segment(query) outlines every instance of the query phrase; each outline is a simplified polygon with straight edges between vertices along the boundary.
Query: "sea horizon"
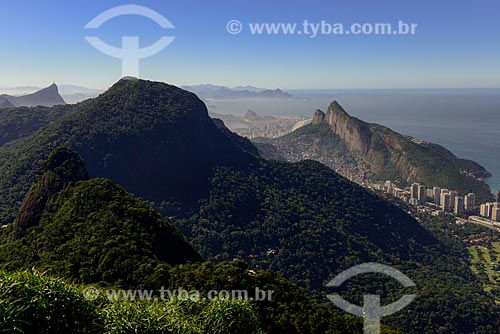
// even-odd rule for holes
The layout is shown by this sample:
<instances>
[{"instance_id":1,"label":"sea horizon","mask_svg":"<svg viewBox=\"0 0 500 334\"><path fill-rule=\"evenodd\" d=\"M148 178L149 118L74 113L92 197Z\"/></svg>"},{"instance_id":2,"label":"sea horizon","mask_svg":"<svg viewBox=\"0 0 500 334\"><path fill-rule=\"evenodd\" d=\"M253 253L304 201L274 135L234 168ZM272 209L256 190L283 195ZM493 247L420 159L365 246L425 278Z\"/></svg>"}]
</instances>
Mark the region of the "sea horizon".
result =
<instances>
[{"instance_id":1,"label":"sea horizon","mask_svg":"<svg viewBox=\"0 0 500 334\"><path fill-rule=\"evenodd\" d=\"M457 88L447 89L437 88L433 89L325 89L284 90L295 96L289 99L261 99L247 98L227 100L219 100L207 102L209 110L225 114L243 115L247 110L253 110L259 114L273 116L296 115L311 118L315 109L326 111L331 101L337 100L348 113L364 121L384 125L399 133L444 146L459 158L473 160L485 167L493 176L484 181L491 187L492 193L500 189L500 153L496 148L500 147L500 88Z\"/></svg>"}]
</instances>

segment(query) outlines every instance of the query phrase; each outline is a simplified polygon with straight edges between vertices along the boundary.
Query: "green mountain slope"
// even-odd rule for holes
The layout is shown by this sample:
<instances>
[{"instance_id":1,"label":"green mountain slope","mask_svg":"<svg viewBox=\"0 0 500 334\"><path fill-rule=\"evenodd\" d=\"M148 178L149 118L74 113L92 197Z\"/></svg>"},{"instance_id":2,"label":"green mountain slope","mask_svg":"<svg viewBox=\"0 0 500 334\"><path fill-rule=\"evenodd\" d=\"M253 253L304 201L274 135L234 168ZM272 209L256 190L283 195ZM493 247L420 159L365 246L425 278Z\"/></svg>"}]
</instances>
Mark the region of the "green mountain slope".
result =
<instances>
[{"instance_id":1,"label":"green mountain slope","mask_svg":"<svg viewBox=\"0 0 500 334\"><path fill-rule=\"evenodd\" d=\"M271 272L259 270L250 270L246 262L238 261L217 264L209 263L185 264L189 261L199 262L201 258L169 222L107 179L88 179L83 160L79 155L66 148L60 148L51 153L43 165L39 179L30 189L12 227L0 230L0 267L11 271L36 269L79 283L97 283L103 286L99 303L86 303L87 312L94 312L95 323L104 322L105 328L95 333L102 333L114 330L137 330L155 333L168 329L170 333L211 333L216 330L244 332L240 325L245 325L251 334L260 324L269 333L297 334L302 333L360 333L362 323L314 300L296 285ZM56 303L60 291L69 289L63 281L52 280L28 273L8 274L0 270L0 276L4 278L0 295L0 330L18 327L28 330L39 327L41 331L49 330L50 317L58 309L61 317L75 317L70 305L81 302L81 292L73 288L74 295ZM139 304L118 298L110 303L105 297L109 286L131 289L154 289L157 299L160 289L176 292L197 290L206 297L210 291L246 290L251 301L242 302L252 309L252 317L246 317L235 310L227 310L224 305L237 307L238 301L202 301L180 301L181 314L172 313L178 304L167 299L157 303L146 300L138 300ZM85 324L68 324L63 322L52 326L53 330L85 331ZM255 289L275 292L274 298L262 301L256 300ZM28 298L34 293L49 305L44 311ZM205 314L214 305L214 310L224 321L214 323L215 319ZM57 291L55 296L44 290L43 284L57 284L47 288ZM37 312L37 319L31 319L27 312ZM26 286L22 292L15 288L16 284ZM395 333L392 328L384 328L383 333ZM20 306L3 308L7 304ZM121 319L131 316L136 320Z\"/></svg>"},{"instance_id":2,"label":"green mountain slope","mask_svg":"<svg viewBox=\"0 0 500 334\"><path fill-rule=\"evenodd\" d=\"M68 105L61 105L50 108L48 107L24 107L0 109L0 147L11 141L28 136L51 123L53 121L69 113L73 110L74 106Z\"/></svg>"},{"instance_id":3,"label":"green mountain slope","mask_svg":"<svg viewBox=\"0 0 500 334\"><path fill-rule=\"evenodd\" d=\"M238 138L230 133L220 131L208 116L205 105L193 94L169 85L143 81L123 79L104 94L95 99L88 100L78 104L72 113L56 121L21 142L10 143L0 148L0 203L3 207L0 216L2 221L12 220L15 209L30 185L34 181L39 164L50 151L60 146L66 146L78 152L85 159L90 175L111 179L133 193L146 199L171 198L183 202L193 202L207 192L207 179L214 165L232 165L245 166L256 158L242 148L256 150L253 146L240 138L228 141L228 136ZM135 163L129 163L132 156ZM169 175L177 177L164 177Z\"/></svg>"},{"instance_id":4,"label":"green mountain slope","mask_svg":"<svg viewBox=\"0 0 500 334\"><path fill-rule=\"evenodd\" d=\"M429 333L439 327L448 333L491 333L496 324L493 299L484 293L467 266L466 258L451 252L448 246L436 239L416 221L404 212L318 163L309 161L296 164L264 160L257 156L255 148L245 140L214 124L202 102L194 95L168 85L138 80L122 80L98 98L84 102L72 113L56 121L29 137L0 147L0 201L3 205L3 221L20 205L20 198L28 189L27 183L34 179L44 153L56 145L66 145L84 156L91 177L106 177L151 202L181 230L203 256L218 260L228 260L238 257L251 261L254 267L271 269L306 288L315 296L325 297L324 285L338 273L353 265L368 262L379 262L397 267L417 282L419 298L403 312L387 319L387 323L403 329L408 333ZM401 291L391 283L368 280L368 284L358 284L347 288L345 293L358 301L363 290L384 291L384 298L391 299ZM68 195L70 200L79 198Z\"/></svg>"},{"instance_id":5,"label":"green mountain slope","mask_svg":"<svg viewBox=\"0 0 500 334\"><path fill-rule=\"evenodd\" d=\"M24 201L20 211L13 225L13 239L0 247L0 262L8 269L30 268L34 267L64 277L73 278L85 283L105 282L119 286L130 286L146 282L149 276L153 276L167 264L173 265L190 261L200 261L201 257L170 223L145 204L133 197L122 188L105 179L94 179L88 180L83 161L80 156L65 148L60 148L53 152L44 163L42 174L37 182L33 184Z\"/></svg>"},{"instance_id":6,"label":"green mountain slope","mask_svg":"<svg viewBox=\"0 0 500 334\"><path fill-rule=\"evenodd\" d=\"M296 161L311 159L319 161L353 180L362 181L366 178L378 181L392 180L404 186L414 182L419 182L431 187L435 186L457 190L463 195L474 191L482 201L492 200L491 190L481 179L492 175L486 169L473 161L460 159L441 146L402 135L380 125L367 123L349 115L335 100L330 105L326 114L317 110L312 123L282 137L268 140L254 140L263 155L270 158Z\"/></svg>"},{"instance_id":7,"label":"green mountain slope","mask_svg":"<svg viewBox=\"0 0 500 334\"><path fill-rule=\"evenodd\" d=\"M373 261L393 265L417 282L419 299L410 305L403 314L396 315L391 324L405 329L406 333L432 332L433 328L440 326L454 333L489 333L495 324L494 304L490 296L483 293L475 277L467 267L467 254L456 254L446 245L436 240L410 216L360 187L340 177L328 168L316 162L307 161L294 165L270 161L261 163L257 170L243 172L227 168L218 169L211 180L210 197L202 202L197 213L189 218L180 219L175 223L181 230L204 255L216 259L225 259L237 256L250 260L254 265L276 271L295 282L314 291L316 296L324 295L324 286L334 275L356 264ZM395 301L394 294L399 295L397 286L367 278L343 292L358 304L362 303L361 291L371 293L383 291L384 298ZM473 320L483 316L487 317L478 323Z\"/></svg>"}]
</instances>

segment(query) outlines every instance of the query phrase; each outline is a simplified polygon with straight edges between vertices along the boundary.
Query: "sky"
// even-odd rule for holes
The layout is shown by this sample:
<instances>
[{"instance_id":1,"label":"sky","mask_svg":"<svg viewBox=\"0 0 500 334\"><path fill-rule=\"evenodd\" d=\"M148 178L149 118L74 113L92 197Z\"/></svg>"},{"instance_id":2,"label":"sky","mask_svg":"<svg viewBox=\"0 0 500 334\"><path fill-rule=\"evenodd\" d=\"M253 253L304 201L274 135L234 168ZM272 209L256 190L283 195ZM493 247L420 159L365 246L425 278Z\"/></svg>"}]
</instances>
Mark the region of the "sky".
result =
<instances>
[{"instance_id":1,"label":"sky","mask_svg":"<svg viewBox=\"0 0 500 334\"><path fill-rule=\"evenodd\" d=\"M110 45L121 47L122 36L139 36L141 47L147 47L164 36L172 36L176 39L161 52L140 61L140 77L178 85L208 83L232 86L249 84L260 87L292 89L439 88L500 88L500 1L412 0L289 1L275 0L230 1L158 0L139 1L116 0L52 0L48 1L2 0L0 15L0 87L9 87L30 85L46 86L54 81L60 84L75 84L104 90L122 77L122 62L97 50L85 40L84 36L97 36ZM354 23L390 23L396 26L400 20L418 24L414 35L319 35L314 38L305 34L256 35L251 33L249 23L295 23L301 28L304 20L313 23L341 23L348 28ZM141 5L154 10L169 20L175 28L163 29L155 22L144 16L126 15L111 19L97 29L84 28L94 17L111 8L129 4ZM240 34L232 34L227 31L227 22L238 19L243 26Z\"/></svg>"}]
</instances>

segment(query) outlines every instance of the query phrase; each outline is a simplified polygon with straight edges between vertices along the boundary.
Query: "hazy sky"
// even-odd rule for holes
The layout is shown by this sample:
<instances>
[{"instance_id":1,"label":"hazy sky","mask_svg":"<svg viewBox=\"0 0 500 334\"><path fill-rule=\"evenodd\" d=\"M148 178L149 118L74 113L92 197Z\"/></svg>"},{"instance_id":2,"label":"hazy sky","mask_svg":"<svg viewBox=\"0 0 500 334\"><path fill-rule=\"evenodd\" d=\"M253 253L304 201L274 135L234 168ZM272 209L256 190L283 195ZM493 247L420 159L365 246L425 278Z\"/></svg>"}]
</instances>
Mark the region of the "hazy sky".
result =
<instances>
[{"instance_id":1,"label":"hazy sky","mask_svg":"<svg viewBox=\"0 0 500 334\"><path fill-rule=\"evenodd\" d=\"M95 35L111 45L121 46L121 36L140 36L142 46L150 45L165 34L176 37L175 41L160 53L141 61L141 77L177 84L215 83L231 86L245 84L273 88L417 88L450 87L477 88L500 87L500 1L415 0L379 1L368 0L296 1L267 0L229 1L157 0L132 2L124 0L52 0L48 1L2 0L0 15L0 86L47 85L53 82L83 85L94 88L106 88L121 77L121 61L102 54L85 41L84 36ZM272 22L301 23L306 20L316 23L323 21L342 24L387 22L396 25L399 20L418 23L415 36L324 36L313 38L304 35L256 36L249 33L247 23ZM176 29L162 30L156 23L140 16L125 16L114 18L95 31L84 29L85 24L105 10L123 4L138 4L154 9L170 20ZM243 22L243 31L237 35L228 34L225 23L233 19Z\"/></svg>"}]
</instances>

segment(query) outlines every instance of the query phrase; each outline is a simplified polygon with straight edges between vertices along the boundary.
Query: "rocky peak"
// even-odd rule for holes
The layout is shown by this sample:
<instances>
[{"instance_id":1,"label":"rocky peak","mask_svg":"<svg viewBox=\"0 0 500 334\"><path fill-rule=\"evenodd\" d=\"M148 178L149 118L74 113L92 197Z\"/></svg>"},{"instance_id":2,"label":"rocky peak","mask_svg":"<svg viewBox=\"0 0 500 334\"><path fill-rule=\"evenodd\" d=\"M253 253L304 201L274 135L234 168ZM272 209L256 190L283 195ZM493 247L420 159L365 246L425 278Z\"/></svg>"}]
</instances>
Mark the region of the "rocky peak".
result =
<instances>
[{"instance_id":1,"label":"rocky peak","mask_svg":"<svg viewBox=\"0 0 500 334\"><path fill-rule=\"evenodd\" d=\"M330 104L328 110L329 112L342 113L347 115L347 113L344 109L338 102L337 100L333 100Z\"/></svg>"},{"instance_id":2,"label":"rocky peak","mask_svg":"<svg viewBox=\"0 0 500 334\"><path fill-rule=\"evenodd\" d=\"M57 84L54 81L51 85L38 91L37 93L41 94L46 93L52 93L59 94L59 92Z\"/></svg>"},{"instance_id":3,"label":"rocky peak","mask_svg":"<svg viewBox=\"0 0 500 334\"><path fill-rule=\"evenodd\" d=\"M59 93L58 87L54 82L53 84L30 95L22 96L18 98L21 105L34 106L38 105L49 106L64 104L66 104L65 102Z\"/></svg>"},{"instance_id":4,"label":"rocky peak","mask_svg":"<svg viewBox=\"0 0 500 334\"><path fill-rule=\"evenodd\" d=\"M40 172L41 175L38 181L32 185L21 206L21 208L13 224L15 238L20 238L26 233L27 229L38 224L42 214L46 210L50 210L50 202L54 195L63 189L67 184L88 179L88 174L86 170L84 162L81 156L67 148L61 147L52 152L43 163Z\"/></svg>"},{"instance_id":5,"label":"rocky peak","mask_svg":"<svg viewBox=\"0 0 500 334\"><path fill-rule=\"evenodd\" d=\"M312 123L313 125L323 123L325 118L325 113L319 109L317 109L314 114L312 121Z\"/></svg>"},{"instance_id":6,"label":"rocky peak","mask_svg":"<svg viewBox=\"0 0 500 334\"><path fill-rule=\"evenodd\" d=\"M350 116L336 100L331 102L325 117L325 122L329 125L333 132L337 134L347 145L351 151L364 156L367 154L371 139L371 132L368 126L368 124L354 117Z\"/></svg>"},{"instance_id":7,"label":"rocky peak","mask_svg":"<svg viewBox=\"0 0 500 334\"><path fill-rule=\"evenodd\" d=\"M66 103L59 93L57 85L54 82L53 84L32 94L27 95L19 96L2 95L0 99L5 101L3 102L0 101L0 105L4 104L3 105L8 107L12 107L27 106L25 107L44 106L51 107L55 105L62 105L66 104ZM9 102L7 104L5 100Z\"/></svg>"}]
</instances>

